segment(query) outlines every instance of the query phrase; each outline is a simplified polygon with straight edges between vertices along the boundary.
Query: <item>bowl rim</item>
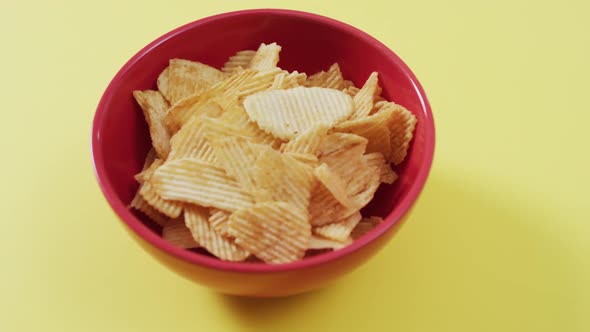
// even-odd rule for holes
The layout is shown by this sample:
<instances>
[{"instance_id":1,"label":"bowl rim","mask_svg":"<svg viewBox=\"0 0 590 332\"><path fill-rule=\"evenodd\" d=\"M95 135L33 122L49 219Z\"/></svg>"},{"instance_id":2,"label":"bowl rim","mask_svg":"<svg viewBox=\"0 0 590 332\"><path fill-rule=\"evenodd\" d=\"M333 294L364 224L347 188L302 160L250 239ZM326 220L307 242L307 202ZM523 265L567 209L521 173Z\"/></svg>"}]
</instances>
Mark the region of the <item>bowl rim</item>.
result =
<instances>
[{"instance_id":1,"label":"bowl rim","mask_svg":"<svg viewBox=\"0 0 590 332\"><path fill-rule=\"evenodd\" d=\"M383 235L403 219L417 200L424 186L433 162L435 142L435 127L430 105L422 87L411 70L395 53L382 43L365 32L346 23L324 16L303 11L266 8L231 11L199 19L176 28L156 39L143 48L127 61L110 82L102 96L93 119L91 143L91 157L95 175L102 192L112 209L125 224L140 237L156 248L189 263L216 270L250 273L273 273L312 268L341 259L359 250ZM197 26L205 25L213 21L245 15L261 15L270 15L289 16L320 23L356 36L370 43L378 45L380 50L398 66L411 81L418 94L422 107L425 111L426 119L421 125L425 126L424 131L425 146L424 147L425 159L418 171L416 179L406 195L379 225L369 232L344 248L290 263L280 264L257 264L241 262L227 262L177 247L164 240L140 221L117 196L113 188L107 180L104 156L100 147L100 130L106 111L106 105L109 101L118 82L144 55L173 37Z\"/></svg>"}]
</instances>

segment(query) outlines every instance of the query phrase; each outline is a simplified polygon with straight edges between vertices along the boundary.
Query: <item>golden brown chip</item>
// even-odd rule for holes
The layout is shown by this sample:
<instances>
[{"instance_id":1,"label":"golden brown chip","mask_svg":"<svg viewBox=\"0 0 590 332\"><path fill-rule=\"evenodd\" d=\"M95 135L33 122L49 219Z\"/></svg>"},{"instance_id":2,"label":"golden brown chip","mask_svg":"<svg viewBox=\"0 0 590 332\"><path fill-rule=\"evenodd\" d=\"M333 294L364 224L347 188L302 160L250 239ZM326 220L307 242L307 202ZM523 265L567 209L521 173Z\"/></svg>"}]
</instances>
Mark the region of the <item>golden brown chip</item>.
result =
<instances>
[{"instance_id":1,"label":"golden brown chip","mask_svg":"<svg viewBox=\"0 0 590 332\"><path fill-rule=\"evenodd\" d=\"M391 184L396 181L398 177L396 173L392 170L390 164L387 162L382 154L378 152L374 152L367 154L363 155L363 158L366 162L369 167L373 167L379 170L380 182Z\"/></svg>"},{"instance_id":2,"label":"golden brown chip","mask_svg":"<svg viewBox=\"0 0 590 332\"><path fill-rule=\"evenodd\" d=\"M257 202L262 202L270 200L287 202L304 211L307 211L309 203L311 189L315 181L312 168L300 162L289 156L272 149L266 147L260 154L254 166L253 177L258 189L254 195Z\"/></svg>"},{"instance_id":3,"label":"golden brown chip","mask_svg":"<svg viewBox=\"0 0 590 332\"><path fill-rule=\"evenodd\" d=\"M285 152L284 154L289 156L298 161L311 167L317 167L319 164L319 160L316 156L312 154L300 153L289 152Z\"/></svg>"},{"instance_id":4,"label":"golden brown chip","mask_svg":"<svg viewBox=\"0 0 590 332\"><path fill-rule=\"evenodd\" d=\"M223 66L221 70L222 72L230 74L244 69L248 68L250 63L252 59L256 53L256 51L250 50L241 50L243 51L238 51L235 55L231 56L228 60Z\"/></svg>"},{"instance_id":5,"label":"golden brown chip","mask_svg":"<svg viewBox=\"0 0 590 332\"><path fill-rule=\"evenodd\" d=\"M354 86L349 86L341 90L345 93L354 98L358 93L360 90L360 89L353 85Z\"/></svg>"},{"instance_id":6,"label":"golden brown chip","mask_svg":"<svg viewBox=\"0 0 590 332\"><path fill-rule=\"evenodd\" d=\"M359 211L349 216L336 222L321 226L312 228L313 233L328 239L344 242L350 238L351 231L355 228L360 221L362 217Z\"/></svg>"},{"instance_id":7,"label":"golden brown chip","mask_svg":"<svg viewBox=\"0 0 590 332\"><path fill-rule=\"evenodd\" d=\"M220 81L224 78L222 72L217 69L204 64L203 63L180 59L171 59L168 68L168 81L166 98L172 105L186 97L196 94L201 94Z\"/></svg>"},{"instance_id":8,"label":"golden brown chip","mask_svg":"<svg viewBox=\"0 0 590 332\"><path fill-rule=\"evenodd\" d=\"M142 171L134 176L134 177L139 184L143 183L145 178L146 172L152 164L157 158L158 157L156 152L154 148L152 146L148 152L144 161L143 168L142 166Z\"/></svg>"},{"instance_id":9,"label":"golden brown chip","mask_svg":"<svg viewBox=\"0 0 590 332\"><path fill-rule=\"evenodd\" d=\"M185 158L197 158L207 162L213 163L216 159L212 148L205 136L206 131L204 118L207 116L219 116L222 111L221 107L216 103L211 101L202 105L199 110L199 114L192 117L171 139L171 151L168 158L170 160Z\"/></svg>"},{"instance_id":10,"label":"golden brown chip","mask_svg":"<svg viewBox=\"0 0 590 332\"><path fill-rule=\"evenodd\" d=\"M240 87L240 90L238 94L238 98L244 98L250 95L269 89L273 84L277 76L285 72L278 68L273 68L268 70L258 73L250 79L247 83Z\"/></svg>"},{"instance_id":11,"label":"golden brown chip","mask_svg":"<svg viewBox=\"0 0 590 332\"><path fill-rule=\"evenodd\" d=\"M269 145L273 148L278 148L282 142L278 139L260 129L257 124L251 121L243 106L239 105L228 109L221 115L220 120L230 124L240 129L246 135L251 138L253 142L261 144Z\"/></svg>"},{"instance_id":12,"label":"golden brown chip","mask_svg":"<svg viewBox=\"0 0 590 332\"><path fill-rule=\"evenodd\" d=\"M282 89L289 89L297 87L302 85L306 78L306 73L298 73L297 71L291 72L293 73L282 72L276 75L272 84L269 89L271 90Z\"/></svg>"},{"instance_id":13,"label":"golden brown chip","mask_svg":"<svg viewBox=\"0 0 590 332\"><path fill-rule=\"evenodd\" d=\"M373 72L369 77L361 89L355 95L353 99L354 103L354 110L350 118L351 119L356 119L361 118L366 116L370 113L373 108L374 100L376 95L380 94L380 89L378 85L378 76L377 72Z\"/></svg>"},{"instance_id":14,"label":"golden brown chip","mask_svg":"<svg viewBox=\"0 0 590 332\"><path fill-rule=\"evenodd\" d=\"M277 67L277 64L279 60L279 54L281 50L281 46L277 45L276 43L266 44L262 43L249 63L248 68L257 70L261 71L270 70Z\"/></svg>"},{"instance_id":15,"label":"golden brown chip","mask_svg":"<svg viewBox=\"0 0 590 332\"><path fill-rule=\"evenodd\" d=\"M160 92L164 97L169 103L169 101L166 96L168 96L169 92L168 90L169 84L169 67L166 67L160 74L157 79L157 85L158 89Z\"/></svg>"},{"instance_id":16,"label":"golden brown chip","mask_svg":"<svg viewBox=\"0 0 590 332\"><path fill-rule=\"evenodd\" d=\"M334 63L328 70L327 72L322 71L310 76L306 81L304 85L308 87L321 87L335 89L340 90L344 88L344 82L340 68L338 63Z\"/></svg>"},{"instance_id":17,"label":"golden brown chip","mask_svg":"<svg viewBox=\"0 0 590 332\"><path fill-rule=\"evenodd\" d=\"M196 114L202 105L212 100L220 104L221 108L228 108L228 104L230 105L236 102L241 87L252 79L258 72L254 70L244 70L233 74L222 81L218 83L202 94L195 94L179 101L171 107L165 119L165 123L170 132L176 133L190 118Z\"/></svg>"},{"instance_id":18,"label":"golden brown chip","mask_svg":"<svg viewBox=\"0 0 590 332\"><path fill-rule=\"evenodd\" d=\"M170 221L164 225L162 231L162 235L163 239L178 247L186 249L191 248L198 248L199 244L195 241L191 233L185 224L184 220L181 218L170 220Z\"/></svg>"},{"instance_id":19,"label":"golden brown chip","mask_svg":"<svg viewBox=\"0 0 590 332\"><path fill-rule=\"evenodd\" d=\"M328 239L312 234L312 235L308 243L307 249L313 249L317 250L322 249L331 249L336 250L341 249L352 243L352 238L349 238L344 241L337 241Z\"/></svg>"},{"instance_id":20,"label":"golden brown chip","mask_svg":"<svg viewBox=\"0 0 590 332\"><path fill-rule=\"evenodd\" d=\"M207 209L199 206L192 205L185 208L185 222L195 241L212 254L221 259L227 261L243 261L251 254L235 244L234 241L217 233L208 221L209 213Z\"/></svg>"},{"instance_id":21,"label":"golden brown chip","mask_svg":"<svg viewBox=\"0 0 590 332\"><path fill-rule=\"evenodd\" d=\"M346 207L351 208L361 208L358 206L356 206L355 202L351 200L348 193L347 184L324 163L314 169L314 175L326 188L338 202Z\"/></svg>"},{"instance_id":22,"label":"golden brown chip","mask_svg":"<svg viewBox=\"0 0 590 332\"><path fill-rule=\"evenodd\" d=\"M331 129L326 125L320 124L312 127L298 135L293 139L287 143L282 145L280 151L282 152L286 152L304 154L312 154L314 155L318 153L318 149L322 141L327 135L328 130Z\"/></svg>"},{"instance_id":23,"label":"golden brown chip","mask_svg":"<svg viewBox=\"0 0 590 332\"><path fill-rule=\"evenodd\" d=\"M236 211L230 217L228 227L230 234L235 237L236 243L265 262L275 264L295 261L303 257L311 236L311 231L306 211L284 202L268 202L256 204L250 207Z\"/></svg>"},{"instance_id":24,"label":"golden brown chip","mask_svg":"<svg viewBox=\"0 0 590 332\"><path fill-rule=\"evenodd\" d=\"M216 232L224 236L229 237L230 235L228 231L228 225L229 217L231 214L230 212L214 208L210 208L209 213L210 213L208 221Z\"/></svg>"},{"instance_id":25,"label":"golden brown chip","mask_svg":"<svg viewBox=\"0 0 590 332\"><path fill-rule=\"evenodd\" d=\"M352 231L351 233L351 237L356 240L373 229L384 220L380 217L376 217L372 216L373 217L363 218Z\"/></svg>"},{"instance_id":26,"label":"golden brown chip","mask_svg":"<svg viewBox=\"0 0 590 332\"><path fill-rule=\"evenodd\" d=\"M139 195L151 206L161 213L171 218L177 218L181 213L183 208L182 203L164 199L156 191L152 182L154 173L162 164L162 160L156 159L149 168L145 171L142 183L138 191Z\"/></svg>"},{"instance_id":27,"label":"golden brown chip","mask_svg":"<svg viewBox=\"0 0 590 332\"><path fill-rule=\"evenodd\" d=\"M254 166L259 155L265 146L255 144L241 137L230 137L212 140L211 142L219 163L229 175L234 177L244 190L251 194L255 193L257 189L254 177Z\"/></svg>"},{"instance_id":28,"label":"golden brown chip","mask_svg":"<svg viewBox=\"0 0 590 332\"><path fill-rule=\"evenodd\" d=\"M135 209L139 211L146 216L151 220L157 224L161 226L165 225L169 220L169 218L162 214L154 208L147 203L138 192L135 195L129 206L131 208Z\"/></svg>"},{"instance_id":29,"label":"golden brown chip","mask_svg":"<svg viewBox=\"0 0 590 332\"><path fill-rule=\"evenodd\" d=\"M391 112L389 126L392 151L389 160L396 165L400 164L405 158L411 141L413 137L413 134L417 121L416 117L412 113L402 106L394 103L390 103L387 105L382 107L375 115L387 112Z\"/></svg>"},{"instance_id":30,"label":"golden brown chip","mask_svg":"<svg viewBox=\"0 0 590 332\"><path fill-rule=\"evenodd\" d=\"M202 161L198 159L183 158L167 162L156 170L152 177L152 181L157 193L166 199L180 201L197 204L206 207L213 207L229 211L234 211L238 209L247 207L253 204L253 199L239 184L234 178L229 176L222 168Z\"/></svg>"},{"instance_id":31,"label":"golden brown chip","mask_svg":"<svg viewBox=\"0 0 590 332\"><path fill-rule=\"evenodd\" d=\"M367 149L365 150L369 153L374 152L380 152L388 159L391 152L391 146L389 125L392 113L392 110L384 110L384 111L368 116L342 122L335 127L335 131L345 133L349 133L365 137L368 141Z\"/></svg>"},{"instance_id":32,"label":"golden brown chip","mask_svg":"<svg viewBox=\"0 0 590 332\"><path fill-rule=\"evenodd\" d=\"M161 93L157 91L147 90L143 91L135 90L133 95L143 111L144 116L148 125L153 146L160 157L165 159L167 157L170 150L170 134L165 125L164 124L164 120L168 111L169 105L163 97Z\"/></svg>"},{"instance_id":33,"label":"golden brown chip","mask_svg":"<svg viewBox=\"0 0 590 332\"><path fill-rule=\"evenodd\" d=\"M260 128L272 134L276 137L286 140L292 139L297 135L319 124L331 127L337 124L349 116L352 111L352 101L349 96L337 90L322 88L312 88L298 87L293 89L264 91L247 97L244 101L244 107L250 118L258 124Z\"/></svg>"}]
</instances>

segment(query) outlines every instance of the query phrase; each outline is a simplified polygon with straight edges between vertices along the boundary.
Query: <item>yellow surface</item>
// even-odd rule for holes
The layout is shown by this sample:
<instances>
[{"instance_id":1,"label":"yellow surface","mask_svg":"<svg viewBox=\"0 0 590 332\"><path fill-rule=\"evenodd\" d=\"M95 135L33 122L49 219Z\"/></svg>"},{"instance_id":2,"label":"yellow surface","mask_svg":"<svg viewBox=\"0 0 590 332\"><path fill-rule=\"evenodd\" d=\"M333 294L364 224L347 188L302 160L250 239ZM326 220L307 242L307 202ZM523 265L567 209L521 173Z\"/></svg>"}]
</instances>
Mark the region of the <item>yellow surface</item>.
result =
<instances>
[{"instance_id":1,"label":"yellow surface","mask_svg":"<svg viewBox=\"0 0 590 332\"><path fill-rule=\"evenodd\" d=\"M3 224L0 245L0 331L474 331L590 331L590 150L588 93L590 72L590 6L587 1L382 1L361 1L356 5L335 1L215 1L102 1L84 3L76 1L4 1L0 8L2 114L0 140L3 157L0 176ZM123 63L148 42L177 26L222 11L256 7L283 7L312 11L348 22L372 34L396 51L413 69L428 93L437 122L437 152L430 180L411 219L392 242L368 264L324 290L297 297L274 300L250 300L221 296L187 281L166 270L131 241L110 210L96 185L90 162L89 142L92 114L105 87Z\"/></svg>"}]
</instances>

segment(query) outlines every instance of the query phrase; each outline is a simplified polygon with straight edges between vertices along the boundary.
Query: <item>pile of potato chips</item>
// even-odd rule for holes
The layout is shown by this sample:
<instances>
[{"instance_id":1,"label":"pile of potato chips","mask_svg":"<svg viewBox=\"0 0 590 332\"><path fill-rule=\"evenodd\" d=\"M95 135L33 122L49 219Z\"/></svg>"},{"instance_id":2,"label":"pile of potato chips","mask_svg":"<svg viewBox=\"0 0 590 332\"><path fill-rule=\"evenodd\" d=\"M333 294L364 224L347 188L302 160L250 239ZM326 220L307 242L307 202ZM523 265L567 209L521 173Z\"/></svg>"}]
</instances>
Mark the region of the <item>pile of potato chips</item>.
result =
<instances>
[{"instance_id":1,"label":"pile of potato chips","mask_svg":"<svg viewBox=\"0 0 590 332\"><path fill-rule=\"evenodd\" d=\"M400 164L405 158L416 123L416 117L403 107L380 97L377 73L372 73L360 89L343 77L338 64L308 77L305 73L289 72L277 67L281 46L274 43L260 45L257 51L243 50L229 58L221 70L193 61L173 59L157 79L158 90L134 91L133 95L143 110L150 132L153 148L148 154L143 169L136 177L140 187L130 206L140 211L162 227L163 238L182 248L202 248L222 260L233 261L258 260L270 264L286 263L302 259L310 249L340 249L370 230L382 220L377 217L363 218L359 210L369 203L381 183L392 183L398 178L390 166Z\"/></svg>"}]
</instances>

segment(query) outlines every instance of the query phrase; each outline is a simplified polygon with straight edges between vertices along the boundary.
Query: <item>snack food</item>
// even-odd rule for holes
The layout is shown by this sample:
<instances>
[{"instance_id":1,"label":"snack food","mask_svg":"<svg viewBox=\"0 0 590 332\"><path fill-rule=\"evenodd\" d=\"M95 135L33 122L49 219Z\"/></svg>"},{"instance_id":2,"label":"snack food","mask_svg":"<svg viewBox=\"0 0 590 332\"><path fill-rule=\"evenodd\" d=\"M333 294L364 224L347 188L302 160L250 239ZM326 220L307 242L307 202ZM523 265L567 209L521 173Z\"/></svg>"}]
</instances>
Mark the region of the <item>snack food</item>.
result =
<instances>
[{"instance_id":1,"label":"snack food","mask_svg":"<svg viewBox=\"0 0 590 332\"><path fill-rule=\"evenodd\" d=\"M304 73L286 71L277 66L281 47L273 43L260 45L257 50L242 50L231 56L220 70L202 63L173 58L157 79L158 90L134 91L134 95L146 118L153 146L140 173L135 177L140 186L130 206L162 227L164 239L182 248L200 247L222 260L281 264L303 259L309 250L339 250L372 229L383 220L377 216L362 216L360 210L371 201L380 184L393 184L398 177L391 165L398 165L405 159L416 123L416 117L402 106L381 98L378 73L372 73L360 88L344 78L337 62L324 71L308 76Z\"/></svg>"}]
</instances>

